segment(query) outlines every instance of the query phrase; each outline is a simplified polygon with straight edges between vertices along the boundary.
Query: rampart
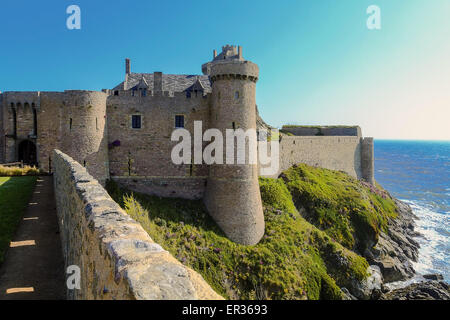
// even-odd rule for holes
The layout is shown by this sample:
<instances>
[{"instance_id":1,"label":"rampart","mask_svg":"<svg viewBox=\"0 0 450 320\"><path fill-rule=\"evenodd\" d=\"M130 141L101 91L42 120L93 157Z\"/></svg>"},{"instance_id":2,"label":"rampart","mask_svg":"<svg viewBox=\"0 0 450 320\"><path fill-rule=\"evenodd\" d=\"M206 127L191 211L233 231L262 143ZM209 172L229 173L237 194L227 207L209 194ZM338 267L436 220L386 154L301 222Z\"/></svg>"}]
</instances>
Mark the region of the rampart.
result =
<instances>
[{"instance_id":1,"label":"rampart","mask_svg":"<svg viewBox=\"0 0 450 320\"><path fill-rule=\"evenodd\" d=\"M67 299L222 299L203 279L199 274L179 262L158 244L154 242L141 226L124 212L109 196L102 186L81 165L59 150L54 150L53 154L55 195L64 257L66 266L75 265L80 268L81 278L80 290L68 290Z\"/></svg>"},{"instance_id":2,"label":"rampart","mask_svg":"<svg viewBox=\"0 0 450 320\"><path fill-rule=\"evenodd\" d=\"M279 148L279 171L269 177L276 177L283 171L288 169L295 164L302 163L317 167L321 167L333 170L343 171L355 178L364 180L374 184L373 171L373 138L362 138L355 136L289 136L283 135L280 141Z\"/></svg>"},{"instance_id":3,"label":"rampart","mask_svg":"<svg viewBox=\"0 0 450 320\"><path fill-rule=\"evenodd\" d=\"M286 125L282 127L282 131L290 133L297 136L355 136L360 137L362 136L361 132L361 128L358 126L294 126Z\"/></svg>"}]
</instances>

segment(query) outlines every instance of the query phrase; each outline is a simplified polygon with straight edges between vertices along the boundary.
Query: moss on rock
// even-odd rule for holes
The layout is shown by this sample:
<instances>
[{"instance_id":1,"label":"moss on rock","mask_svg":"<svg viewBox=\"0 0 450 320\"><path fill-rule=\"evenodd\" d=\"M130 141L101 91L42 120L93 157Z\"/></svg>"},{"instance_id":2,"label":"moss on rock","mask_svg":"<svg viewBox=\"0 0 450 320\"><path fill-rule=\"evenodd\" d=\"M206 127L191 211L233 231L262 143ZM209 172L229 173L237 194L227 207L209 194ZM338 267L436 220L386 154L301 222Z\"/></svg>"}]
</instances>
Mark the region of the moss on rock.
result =
<instances>
[{"instance_id":1,"label":"moss on rock","mask_svg":"<svg viewBox=\"0 0 450 320\"><path fill-rule=\"evenodd\" d=\"M310 222L347 248L361 252L375 244L378 240L380 230L386 231L388 219L397 217L397 208L394 201L387 192L379 186L373 186L353 178L346 173L320 168L316 168L303 164L299 164L285 171L281 176L292 196L296 206Z\"/></svg>"}]
</instances>

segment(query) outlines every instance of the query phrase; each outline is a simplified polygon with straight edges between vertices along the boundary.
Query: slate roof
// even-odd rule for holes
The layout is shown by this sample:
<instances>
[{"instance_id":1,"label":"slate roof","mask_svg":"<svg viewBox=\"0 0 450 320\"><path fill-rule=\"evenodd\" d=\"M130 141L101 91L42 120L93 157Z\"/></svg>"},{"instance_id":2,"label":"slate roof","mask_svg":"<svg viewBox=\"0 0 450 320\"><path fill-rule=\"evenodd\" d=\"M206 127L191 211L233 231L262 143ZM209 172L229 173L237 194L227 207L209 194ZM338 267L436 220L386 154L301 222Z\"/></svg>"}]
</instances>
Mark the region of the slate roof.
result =
<instances>
[{"instance_id":1,"label":"slate roof","mask_svg":"<svg viewBox=\"0 0 450 320\"><path fill-rule=\"evenodd\" d=\"M185 91L193 86L198 80L203 87L206 93L211 92L211 83L208 75L184 75L166 74L162 74L163 91L181 92ZM112 90L128 90L132 88L141 83L143 78L148 85L149 89L153 91L154 73L130 73L128 76L128 81L127 86L128 87L124 88L124 82L121 83Z\"/></svg>"}]
</instances>

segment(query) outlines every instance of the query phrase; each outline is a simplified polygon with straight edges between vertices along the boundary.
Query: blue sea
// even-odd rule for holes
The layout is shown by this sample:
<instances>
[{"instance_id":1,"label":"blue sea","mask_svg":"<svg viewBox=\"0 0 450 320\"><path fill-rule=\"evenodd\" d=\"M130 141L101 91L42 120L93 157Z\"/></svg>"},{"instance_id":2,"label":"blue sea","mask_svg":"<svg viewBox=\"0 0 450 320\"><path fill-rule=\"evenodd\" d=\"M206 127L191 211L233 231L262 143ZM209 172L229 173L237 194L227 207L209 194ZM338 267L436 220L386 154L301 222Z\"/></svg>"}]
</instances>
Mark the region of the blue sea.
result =
<instances>
[{"instance_id":1,"label":"blue sea","mask_svg":"<svg viewBox=\"0 0 450 320\"><path fill-rule=\"evenodd\" d=\"M409 204L418 218L416 230L424 235L415 239L421 244L418 262L413 265L419 275L430 273L441 273L448 284L450 280L450 141L413 141L375 140L374 146L375 154L375 179L395 197Z\"/></svg>"}]
</instances>

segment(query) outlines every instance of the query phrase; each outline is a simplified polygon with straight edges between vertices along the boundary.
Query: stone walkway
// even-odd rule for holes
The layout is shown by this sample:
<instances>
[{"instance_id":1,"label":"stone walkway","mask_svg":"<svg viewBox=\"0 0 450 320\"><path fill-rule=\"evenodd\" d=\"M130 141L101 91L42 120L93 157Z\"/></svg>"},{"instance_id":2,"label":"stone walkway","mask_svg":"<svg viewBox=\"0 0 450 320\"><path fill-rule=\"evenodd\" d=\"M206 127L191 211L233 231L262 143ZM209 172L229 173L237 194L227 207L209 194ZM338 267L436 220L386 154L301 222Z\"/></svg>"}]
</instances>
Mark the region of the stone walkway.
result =
<instances>
[{"instance_id":1,"label":"stone walkway","mask_svg":"<svg viewBox=\"0 0 450 320\"><path fill-rule=\"evenodd\" d=\"M44 176L38 178L34 192L26 210L22 221L8 249L5 260L0 269L0 300L19 299L65 299L65 282L64 263L59 235L53 187L53 180L51 176Z\"/></svg>"}]
</instances>

